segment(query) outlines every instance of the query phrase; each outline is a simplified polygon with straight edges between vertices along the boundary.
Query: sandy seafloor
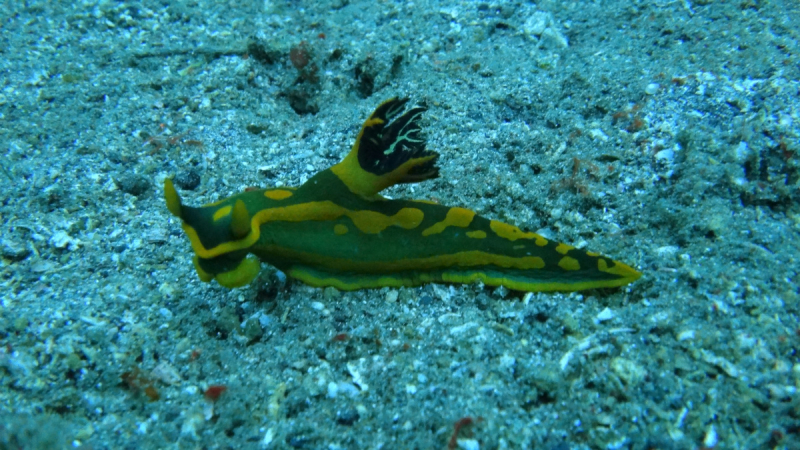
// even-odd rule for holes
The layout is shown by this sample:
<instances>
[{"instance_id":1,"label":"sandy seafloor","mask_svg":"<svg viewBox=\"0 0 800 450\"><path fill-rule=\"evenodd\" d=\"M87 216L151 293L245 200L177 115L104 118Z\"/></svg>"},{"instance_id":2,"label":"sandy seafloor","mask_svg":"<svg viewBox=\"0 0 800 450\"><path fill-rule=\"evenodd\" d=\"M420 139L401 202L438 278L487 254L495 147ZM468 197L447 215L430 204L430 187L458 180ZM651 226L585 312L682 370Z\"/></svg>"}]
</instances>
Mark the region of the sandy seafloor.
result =
<instances>
[{"instance_id":1,"label":"sandy seafloor","mask_svg":"<svg viewBox=\"0 0 800 450\"><path fill-rule=\"evenodd\" d=\"M287 449L444 449L589 449L800 448L800 329L798 304L800 63L797 1L750 0L474 2L470 1L89 1L3 1L0 43L0 255L0 449ZM190 245L162 199L163 178L175 175L187 205L210 203L250 187L296 186L346 155L364 118L382 101L398 94L428 108L423 124L430 148L441 153L439 180L391 189L389 195L462 206L561 241L610 255L643 271L642 279L622 289L530 294L473 286L445 286L341 292L289 283L267 266L255 284L233 291L199 281L192 267ZM210 385L227 387L215 403L203 396ZM475 421L454 434L454 423L467 416Z\"/></svg>"}]
</instances>

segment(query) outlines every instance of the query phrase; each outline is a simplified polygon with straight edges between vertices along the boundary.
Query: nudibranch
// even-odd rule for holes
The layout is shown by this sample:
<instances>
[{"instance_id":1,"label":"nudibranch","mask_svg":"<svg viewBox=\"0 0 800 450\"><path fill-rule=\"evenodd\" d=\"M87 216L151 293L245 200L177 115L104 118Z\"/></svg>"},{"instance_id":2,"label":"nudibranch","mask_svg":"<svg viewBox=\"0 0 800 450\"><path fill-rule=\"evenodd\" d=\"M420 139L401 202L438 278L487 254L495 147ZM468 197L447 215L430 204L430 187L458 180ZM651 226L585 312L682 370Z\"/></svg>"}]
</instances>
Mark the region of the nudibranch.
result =
<instances>
[{"instance_id":1,"label":"nudibranch","mask_svg":"<svg viewBox=\"0 0 800 450\"><path fill-rule=\"evenodd\" d=\"M247 285L258 275L262 262L272 265L291 277L317 287L332 286L340 290L421 285L427 283L481 283L523 291L569 291L622 286L637 280L641 273L627 265L597 253L584 251L502 222L481 217L469 209L443 206L429 201L388 199L378 194L385 188L400 183L414 183L438 177L437 153L426 149L419 122L425 109L421 107L406 108L407 99L392 98L381 104L363 124L351 151L341 162L316 174L300 187L250 190L201 207L191 207L183 204L171 180L165 178L164 193L168 210L179 219L194 251L194 267L204 283L215 279L220 285L231 288Z\"/></svg>"}]
</instances>

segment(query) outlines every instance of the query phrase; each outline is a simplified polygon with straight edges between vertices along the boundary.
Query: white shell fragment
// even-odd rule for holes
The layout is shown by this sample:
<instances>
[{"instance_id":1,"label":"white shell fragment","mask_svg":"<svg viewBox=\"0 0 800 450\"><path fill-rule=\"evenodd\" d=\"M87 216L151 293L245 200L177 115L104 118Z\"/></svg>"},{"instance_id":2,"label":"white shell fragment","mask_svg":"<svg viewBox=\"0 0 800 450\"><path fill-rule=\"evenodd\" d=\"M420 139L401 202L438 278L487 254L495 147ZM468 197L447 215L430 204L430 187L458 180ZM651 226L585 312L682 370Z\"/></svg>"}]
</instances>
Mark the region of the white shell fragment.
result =
<instances>
[{"instance_id":1,"label":"white shell fragment","mask_svg":"<svg viewBox=\"0 0 800 450\"><path fill-rule=\"evenodd\" d=\"M738 369L735 365L725 358L716 355L709 351L703 349L701 351L702 359L706 362L715 366L721 369L728 375L733 378L738 378L740 373Z\"/></svg>"},{"instance_id":2,"label":"white shell fragment","mask_svg":"<svg viewBox=\"0 0 800 450\"><path fill-rule=\"evenodd\" d=\"M153 369L151 373L152 377L168 385L174 385L180 383L182 379L176 368L164 361L162 361Z\"/></svg>"},{"instance_id":3,"label":"white shell fragment","mask_svg":"<svg viewBox=\"0 0 800 450\"><path fill-rule=\"evenodd\" d=\"M540 11L536 11L526 20L522 27L522 32L532 40L538 42L540 46L553 49L564 48L568 48L568 42L565 36L560 32L550 13Z\"/></svg>"},{"instance_id":4,"label":"white shell fragment","mask_svg":"<svg viewBox=\"0 0 800 450\"><path fill-rule=\"evenodd\" d=\"M64 231L58 231L53 234L49 240L50 245L58 249L67 249L71 251L75 250L79 245L79 241L75 239L70 236Z\"/></svg>"},{"instance_id":5,"label":"white shell fragment","mask_svg":"<svg viewBox=\"0 0 800 450\"><path fill-rule=\"evenodd\" d=\"M615 317L615 313L607 307L606 306L595 318L595 323L601 323L612 319Z\"/></svg>"},{"instance_id":6,"label":"white shell fragment","mask_svg":"<svg viewBox=\"0 0 800 450\"><path fill-rule=\"evenodd\" d=\"M522 28L525 34L530 35L539 36L543 34L545 30L552 22L552 18L550 14L542 11L536 11L527 19Z\"/></svg>"}]
</instances>

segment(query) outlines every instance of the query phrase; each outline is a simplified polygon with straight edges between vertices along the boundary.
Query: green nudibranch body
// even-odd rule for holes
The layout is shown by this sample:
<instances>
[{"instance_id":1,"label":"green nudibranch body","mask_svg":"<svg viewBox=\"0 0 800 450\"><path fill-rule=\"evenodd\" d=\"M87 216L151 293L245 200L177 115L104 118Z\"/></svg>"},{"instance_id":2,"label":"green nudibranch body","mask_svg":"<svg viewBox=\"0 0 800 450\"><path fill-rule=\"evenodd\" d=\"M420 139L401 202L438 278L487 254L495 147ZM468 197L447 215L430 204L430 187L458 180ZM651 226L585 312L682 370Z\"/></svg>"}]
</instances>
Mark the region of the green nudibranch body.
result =
<instances>
[{"instance_id":1,"label":"green nudibranch body","mask_svg":"<svg viewBox=\"0 0 800 450\"><path fill-rule=\"evenodd\" d=\"M626 285L642 275L627 265L595 253L583 251L501 222L484 218L467 209L414 200L388 200L377 193L394 184L424 181L438 176L437 153L426 149L418 121L424 108L416 107L403 111L408 100L393 98L381 104L363 125L353 148L343 161L315 175L300 187L247 191L203 207L190 207L183 204L170 178L165 180L165 197L169 212L180 218L195 254L194 265L202 281L217 280L221 285L232 288L248 284L257 276L262 261L277 267L289 276L314 286L331 286L344 290L384 287L415 286L427 283L469 283L479 281L489 285L524 291L569 291Z\"/></svg>"}]
</instances>

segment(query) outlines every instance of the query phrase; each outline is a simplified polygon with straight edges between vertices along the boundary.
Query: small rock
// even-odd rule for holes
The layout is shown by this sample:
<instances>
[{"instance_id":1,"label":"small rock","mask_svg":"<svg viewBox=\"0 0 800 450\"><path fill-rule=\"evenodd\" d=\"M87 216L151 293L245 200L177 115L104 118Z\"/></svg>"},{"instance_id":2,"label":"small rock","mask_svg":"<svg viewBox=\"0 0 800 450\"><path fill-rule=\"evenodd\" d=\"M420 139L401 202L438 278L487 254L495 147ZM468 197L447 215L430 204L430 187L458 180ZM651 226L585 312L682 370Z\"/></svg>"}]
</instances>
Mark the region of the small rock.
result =
<instances>
[{"instance_id":1,"label":"small rock","mask_svg":"<svg viewBox=\"0 0 800 450\"><path fill-rule=\"evenodd\" d=\"M496 298L503 299L507 296L509 292L508 289L503 286L500 286L494 290L492 295Z\"/></svg>"},{"instance_id":2,"label":"small rock","mask_svg":"<svg viewBox=\"0 0 800 450\"><path fill-rule=\"evenodd\" d=\"M653 95L657 93L660 87L661 86L657 83L651 83L647 85L645 89L645 93L649 95Z\"/></svg>"},{"instance_id":3,"label":"small rock","mask_svg":"<svg viewBox=\"0 0 800 450\"><path fill-rule=\"evenodd\" d=\"M317 311L322 311L324 308L325 310L325 305L323 303L316 301L310 303L311 308Z\"/></svg>"},{"instance_id":4,"label":"small rock","mask_svg":"<svg viewBox=\"0 0 800 450\"><path fill-rule=\"evenodd\" d=\"M393 303L397 301L399 296L399 292L396 290L390 290L390 291L386 293L385 300L388 303Z\"/></svg>"},{"instance_id":5,"label":"small rock","mask_svg":"<svg viewBox=\"0 0 800 450\"><path fill-rule=\"evenodd\" d=\"M149 243L154 244L162 244L166 243L169 239L169 233L164 229L159 227L157 228L151 228L144 231L143 234L144 239Z\"/></svg>"},{"instance_id":6,"label":"small rock","mask_svg":"<svg viewBox=\"0 0 800 450\"><path fill-rule=\"evenodd\" d=\"M552 21L550 14L542 11L536 11L527 19L522 28L525 34L529 35L538 36L542 35L545 30Z\"/></svg>"},{"instance_id":7,"label":"small rock","mask_svg":"<svg viewBox=\"0 0 800 450\"><path fill-rule=\"evenodd\" d=\"M771 398L778 401L784 401L788 399L790 401L791 397L797 392L797 388L795 386L774 384L770 383L771 384L766 385L767 390L769 393Z\"/></svg>"},{"instance_id":8,"label":"small rock","mask_svg":"<svg viewBox=\"0 0 800 450\"><path fill-rule=\"evenodd\" d=\"M629 386L635 386L642 382L646 375L646 371L644 367L632 361L625 358L618 357L611 360L611 368L613 372Z\"/></svg>"},{"instance_id":9,"label":"small rock","mask_svg":"<svg viewBox=\"0 0 800 450\"><path fill-rule=\"evenodd\" d=\"M31 270L35 273L44 273L49 272L53 270L57 267L55 263L51 261L47 260L38 260L31 264Z\"/></svg>"},{"instance_id":10,"label":"small rock","mask_svg":"<svg viewBox=\"0 0 800 450\"><path fill-rule=\"evenodd\" d=\"M478 323L474 322L468 322L458 326L450 327L450 335L454 336L458 336L467 334L471 334L472 330L476 330L481 327Z\"/></svg>"},{"instance_id":11,"label":"small rock","mask_svg":"<svg viewBox=\"0 0 800 450\"><path fill-rule=\"evenodd\" d=\"M246 128L246 130L252 134L257 135L261 135L269 130L269 126L266 124L248 124L245 128Z\"/></svg>"},{"instance_id":12,"label":"small rock","mask_svg":"<svg viewBox=\"0 0 800 450\"><path fill-rule=\"evenodd\" d=\"M327 394L328 398L334 398L338 395L339 389L338 385L334 382L332 381L328 383L327 388Z\"/></svg>"},{"instance_id":13,"label":"small rock","mask_svg":"<svg viewBox=\"0 0 800 450\"><path fill-rule=\"evenodd\" d=\"M568 42L565 36L556 30L552 28L546 28L542 34L540 39L542 44L545 48L553 49L566 48L568 47Z\"/></svg>"},{"instance_id":14,"label":"small rock","mask_svg":"<svg viewBox=\"0 0 800 450\"><path fill-rule=\"evenodd\" d=\"M703 444L704 448L713 448L717 446L718 440L718 436L713 424L709 426L703 440Z\"/></svg>"},{"instance_id":15,"label":"small rock","mask_svg":"<svg viewBox=\"0 0 800 450\"><path fill-rule=\"evenodd\" d=\"M686 341L695 339L695 331L690 329L691 330L685 330L681 331L677 334L676 339L680 342Z\"/></svg>"},{"instance_id":16,"label":"small rock","mask_svg":"<svg viewBox=\"0 0 800 450\"><path fill-rule=\"evenodd\" d=\"M201 182L201 178L199 174L193 169L183 171L179 172L174 179L175 184L179 187L184 190L193 190L197 188Z\"/></svg>"},{"instance_id":17,"label":"small rock","mask_svg":"<svg viewBox=\"0 0 800 450\"><path fill-rule=\"evenodd\" d=\"M21 261L28 257L32 251L23 244L24 243L11 240L3 240L0 244L0 253L4 259L7 259L14 262Z\"/></svg>"},{"instance_id":18,"label":"small rock","mask_svg":"<svg viewBox=\"0 0 800 450\"><path fill-rule=\"evenodd\" d=\"M170 320L172 319L174 315L173 314L169 309L161 307L159 310L160 315L166 320ZM162 291L161 287L167 286L171 286L167 283L163 284L162 284L159 290L160 292Z\"/></svg>"},{"instance_id":19,"label":"small rock","mask_svg":"<svg viewBox=\"0 0 800 450\"><path fill-rule=\"evenodd\" d=\"M516 363L516 359L512 356L507 354L504 354L500 357L499 366L505 369L510 369L514 367Z\"/></svg>"},{"instance_id":20,"label":"small rock","mask_svg":"<svg viewBox=\"0 0 800 450\"><path fill-rule=\"evenodd\" d=\"M71 370L78 370L84 366L84 362L78 354L74 353L71 353L66 356L65 360L67 367Z\"/></svg>"},{"instance_id":21,"label":"small rock","mask_svg":"<svg viewBox=\"0 0 800 450\"><path fill-rule=\"evenodd\" d=\"M125 174L114 180L114 181L118 188L122 191L135 196L138 196L144 193L150 188L150 184L145 177L135 174Z\"/></svg>"},{"instance_id":22,"label":"small rock","mask_svg":"<svg viewBox=\"0 0 800 450\"><path fill-rule=\"evenodd\" d=\"M115 164L119 164L128 161L128 158L124 156L119 152L115 150L109 150L106 154L106 158L111 162Z\"/></svg>"},{"instance_id":23,"label":"small rock","mask_svg":"<svg viewBox=\"0 0 800 450\"><path fill-rule=\"evenodd\" d=\"M52 235L49 241L50 245L58 249L65 249L74 250L77 246L77 241L75 240L64 231L58 231Z\"/></svg>"},{"instance_id":24,"label":"small rock","mask_svg":"<svg viewBox=\"0 0 800 450\"><path fill-rule=\"evenodd\" d=\"M341 382L337 384L336 394L340 393L339 392L352 398L356 398L360 395L360 391L354 384L347 382Z\"/></svg>"},{"instance_id":25,"label":"small rock","mask_svg":"<svg viewBox=\"0 0 800 450\"><path fill-rule=\"evenodd\" d=\"M675 157L675 153L673 149L669 148L660 151L655 154L655 158L660 161L669 162L673 161Z\"/></svg>"},{"instance_id":26,"label":"small rock","mask_svg":"<svg viewBox=\"0 0 800 450\"><path fill-rule=\"evenodd\" d=\"M263 330L261 326L260 322L258 318L252 317L246 321L244 328L244 335L251 341L259 339L263 334Z\"/></svg>"},{"instance_id":27,"label":"small rock","mask_svg":"<svg viewBox=\"0 0 800 450\"><path fill-rule=\"evenodd\" d=\"M589 130L587 134L593 139L595 140L599 140L604 142L609 140L609 138L602 130L598 128L594 128L594 129Z\"/></svg>"},{"instance_id":28,"label":"small rock","mask_svg":"<svg viewBox=\"0 0 800 450\"><path fill-rule=\"evenodd\" d=\"M615 316L614 312L607 307L599 313L595 318L595 323L600 323L613 319Z\"/></svg>"},{"instance_id":29,"label":"small rock","mask_svg":"<svg viewBox=\"0 0 800 450\"><path fill-rule=\"evenodd\" d=\"M740 141L738 145L732 150L733 159L738 163L741 164L745 163L749 159L751 155L751 151L747 143L748 142Z\"/></svg>"},{"instance_id":30,"label":"small rock","mask_svg":"<svg viewBox=\"0 0 800 450\"><path fill-rule=\"evenodd\" d=\"M733 378L738 378L740 373L735 365L731 362L725 358L716 355L709 351L702 349L701 352L701 356L704 361L717 367L724 371L728 375Z\"/></svg>"},{"instance_id":31,"label":"small rock","mask_svg":"<svg viewBox=\"0 0 800 450\"><path fill-rule=\"evenodd\" d=\"M19 317L14 320L13 325L15 331L19 332L23 332L28 326L29 322L27 318L25 317Z\"/></svg>"},{"instance_id":32,"label":"small rock","mask_svg":"<svg viewBox=\"0 0 800 450\"><path fill-rule=\"evenodd\" d=\"M454 325L461 322L461 315L454 313L445 313L438 317L437 320L440 324L445 325Z\"/></svg>"},{"instance_id":33,"label":"small rock","mask_svg":"<svg viewBox=\"0 0 800 450\"><path fill-rule=\"evenodd\" d=\"M326 287L323 291L323 297L325 300L329 300L340 297L342 295L341 294L336 288L332 287ZM284 280L281 282L285 281L285 276L284 275Z\"/></svg>"},{"instance_id":34,"label":"small rock","mask_svg":"<svg viewBox=\"0 0 800 450\"><path fill-rule=\"evenodd\" d=\"M355 409L345 409L347 410L337 412L336 422L340 425L351 426L360 418L358 411Z\"/></svg>"},{"instance_id":35,"label":"small rock","mask_svg":"<svg viewBox=\"0 0 800 450\"><path fill-rule=\"evenodd\" d=\"M88 439L94 434L95 430L91 423L89 423L84 427L77 432L74 438L80 441L83 441Z\"/></svg>"},{"instance_id":36,"label":"small rock","mask_svg":"<svg viewBox=\"0 0 800 450\"><path fill-rule=\"evenodd\" d=\"M681 248L677 246L661 246L656 249L656 252L659 258L663 259L665 258L674 256Z\"/></svg>"},{"instance_id":37,"label":"small rock","mask_svg":"<svg viewBox=\"0 0 800 450\"><path fill-rule=\"evenodd\" d=\"M482 311L484 311L488 309L490 305L490 300L488 296L484 294L479 294L474 303L477 308Z\"/></svg>"},{"instance_id":38,"label":"small rock","mask_svg":"<svg viewBox=\"0 0 800 450\"><path fill-rule=\"evenodd\" d=\"M166 362L162 361L152 370L151 374L153 378L158 380L168 385L175 385L181 382L182 378L175 367Z\"/></svg>"},{"instance_id":39,"label":"small rock","mask_svg":"<svg viewBox=\"0 0 800 450\"><path fill-rule=\"evenodd\" d=\"M274 428L269 428L266 432L263 439L261 441L261 445L263 448L267 448L273 441L275 436L275 433Z\"/></svg>"},{"instance_id":40,"label":"small rock","mask_svg":"<svg viewBox=\"0 0 800 450\"><path fill-rule=\"evenodd\" d=\"M227 333L234 331L240 324L238 317L233 308L228 307L223 309L216 315L216 326L221 330Z\"/></svg>"},{"instance_id":41,"label":"small rock","mask_svg":"<svg viewBox=\"0 0 800 450\"><path fill-rule=\"evenodd\" d=\"M185 437L191 440L199 440L198 431L203 425L205 421L203 415L199 412L193 411L187 414L181 426L180 432L181 436Z\"/></svg>"},{"instance_id":42,"label":"small rock","mask_svg":"<svg viewBox=\"0 0 800 450\"><path fill-rule=\"evenodd\" d=\"M480 450L480 445L478 440L467 438L457 439L457 444L460 449L467 450Z\"/></svg>"}]
</instances>

